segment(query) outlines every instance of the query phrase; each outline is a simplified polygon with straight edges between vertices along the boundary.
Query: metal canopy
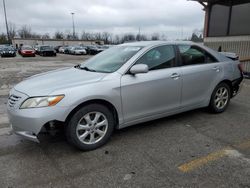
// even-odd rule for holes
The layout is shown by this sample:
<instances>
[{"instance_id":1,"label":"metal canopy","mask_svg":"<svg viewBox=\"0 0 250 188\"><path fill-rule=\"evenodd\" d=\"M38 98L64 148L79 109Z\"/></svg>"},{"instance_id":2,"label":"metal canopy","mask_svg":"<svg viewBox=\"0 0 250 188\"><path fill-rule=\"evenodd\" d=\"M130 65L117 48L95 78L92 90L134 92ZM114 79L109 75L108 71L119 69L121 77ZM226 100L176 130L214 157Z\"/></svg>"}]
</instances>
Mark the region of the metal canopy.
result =
<instances>
[{"instance_id":1,"label":"metal canopy","mask_svg":"<svg viewBox=\"0 0 250 188\"><path fill-rule=\"evenodd\" d=\"M192 1L196 1L203 5L204 6L205 6L213 4L217 4L230 5L235 5L239 4L250 3L250 0L190 0Z\"/></svg>"}]
</instances>

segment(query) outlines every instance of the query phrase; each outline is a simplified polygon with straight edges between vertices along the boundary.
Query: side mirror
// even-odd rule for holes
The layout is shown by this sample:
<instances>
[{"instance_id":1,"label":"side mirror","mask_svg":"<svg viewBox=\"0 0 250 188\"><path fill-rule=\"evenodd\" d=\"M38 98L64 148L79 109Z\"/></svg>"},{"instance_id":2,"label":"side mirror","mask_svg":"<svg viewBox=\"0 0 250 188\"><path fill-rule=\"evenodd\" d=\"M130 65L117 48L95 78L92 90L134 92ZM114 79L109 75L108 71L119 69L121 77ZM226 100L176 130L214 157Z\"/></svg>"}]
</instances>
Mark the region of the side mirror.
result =
<instances>
[{"instance_id":1,"label":"side mirror","mask_svg":"<svg viewBox=\"0 0 250 188\"><path fill-rule=\"evenodd\" d=\"M133 66L130 68L130 73L132 74L147 73L149 70L148 65L144 64L137 64Z\"/></svg>"}]
</instances>

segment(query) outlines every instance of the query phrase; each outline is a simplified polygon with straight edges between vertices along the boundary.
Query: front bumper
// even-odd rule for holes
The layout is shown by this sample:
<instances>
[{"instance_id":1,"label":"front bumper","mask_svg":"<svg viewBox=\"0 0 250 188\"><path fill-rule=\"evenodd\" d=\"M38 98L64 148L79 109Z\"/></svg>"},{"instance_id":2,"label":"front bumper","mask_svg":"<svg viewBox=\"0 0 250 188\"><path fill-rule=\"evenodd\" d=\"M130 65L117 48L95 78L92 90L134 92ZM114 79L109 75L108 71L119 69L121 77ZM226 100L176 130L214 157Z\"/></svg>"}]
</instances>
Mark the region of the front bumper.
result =
<instances>
[{"instance_id":1,"label":"front bumper","mask_svg":"<svg viewBox=\"0 0 250 188\"><path fill-rule=\"evenodd\" d=\"M12 97L12 95L20 97L18 101L13 105L9 98L9 101L7 105L7 110L9 121L11 125L13 132L26 138L27 139L38 142L37 136L41 131L45 124L52 121L60 121L64 122L69 112L69 108L59 106L47 107L37 108L23 109L19 109L19 108L23 101L27 99L29 97L28 96L15 90L12 90L10 94Z\"/></svg>"},{"instance_id":2,"label":"front bumper","mask_svg":"<svg viewBox=\"0 0 250 188\"><path fill-rule=\"evenodd\" d=\"M1 56L4 57L15 57L17 55L14 53L2 53Z\"/></svg>"},{"instance_id":3,"label":"front bumper","mask_svg":"<svg viewBox=\"0 0 250 188\"><path fill-rule=\"evenodd\" d=\"M36 55L33 53L22 53L21 55L24 57L34 57Z\"/></svg>"},{"instance_id":4,"label":"front bumper","mask_svg":"<svg viewBox=\"0 0 250 188\"><path fill-rule=\"evenodd\" d=\"M28 140L35 142L40 143L40 142L37 137L37 136L27 131L14 131L14 133Z\"/></svg>"}]
</instances>

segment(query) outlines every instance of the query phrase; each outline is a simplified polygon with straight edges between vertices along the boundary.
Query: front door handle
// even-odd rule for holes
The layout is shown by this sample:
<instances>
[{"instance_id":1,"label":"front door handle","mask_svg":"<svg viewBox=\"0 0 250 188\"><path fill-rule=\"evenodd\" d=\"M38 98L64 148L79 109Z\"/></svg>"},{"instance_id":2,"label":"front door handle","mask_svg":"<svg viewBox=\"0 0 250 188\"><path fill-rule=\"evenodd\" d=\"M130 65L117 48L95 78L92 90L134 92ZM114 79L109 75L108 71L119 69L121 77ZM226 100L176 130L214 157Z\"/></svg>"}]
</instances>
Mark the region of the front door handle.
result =
<instances>
[{"instance_id":1,"label":"front door handle","mask_svg":"<svg viewBox=\"0 0 250 188\"><path fill-rule=\"evenodd\" d=\"M216 72L220 72L220 67L216 66L211 69L215 70Z\"/></svg>"},{"instance_id":2,"label":"front door handle","mask_svg":"<svg viewBox=\"0 0 250 188\"><path fill-rule=\"evenodd\" d=\"M180 75L176 73L173 73L171 76L172 79L176 79L175 80L180 78Z\"/></svg>"}]
</instances>

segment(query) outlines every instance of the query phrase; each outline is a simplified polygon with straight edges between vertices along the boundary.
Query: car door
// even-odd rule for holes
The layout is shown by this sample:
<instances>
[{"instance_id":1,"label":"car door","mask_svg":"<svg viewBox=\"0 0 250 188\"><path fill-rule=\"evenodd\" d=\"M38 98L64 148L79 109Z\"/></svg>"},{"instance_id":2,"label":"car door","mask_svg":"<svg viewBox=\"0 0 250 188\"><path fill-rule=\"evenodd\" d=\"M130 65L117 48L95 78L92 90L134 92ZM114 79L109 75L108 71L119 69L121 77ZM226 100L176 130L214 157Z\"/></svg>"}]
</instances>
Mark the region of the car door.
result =
<instances>
[{"instance_id":1,"label":"car door","mask_svg":"<svg viewBox=\"0 0 250 188\"><path fill-rule=\"evenodd\" d=\"M203 49L195 45L178 45L179 50L182 64L181 69L183 83L182 90L182 98L181 107L190 107L202 104L210 98L211 92L216 85L219 79L220 80L222 68L219 62L210 54Z\"/></svg>"},{"instance_id":2,"label":"car door","mask_svg":"<svg viewBox=\"0 0 250 188\"><path fill-rule=\"evenodd\" d=\"M162 46L156 47L147 52L140 58L134 64L146 64L149 68L149 72L140 74L133 75L129 73L125 74L121 77L121 93L124 119L125 123L131 121L150 116L158 115L162 113L174 110L180 107L181 89L180 68L176 66L176 55L175 48L170 45L166 45Z\"/></svg>"}]
</instances>

